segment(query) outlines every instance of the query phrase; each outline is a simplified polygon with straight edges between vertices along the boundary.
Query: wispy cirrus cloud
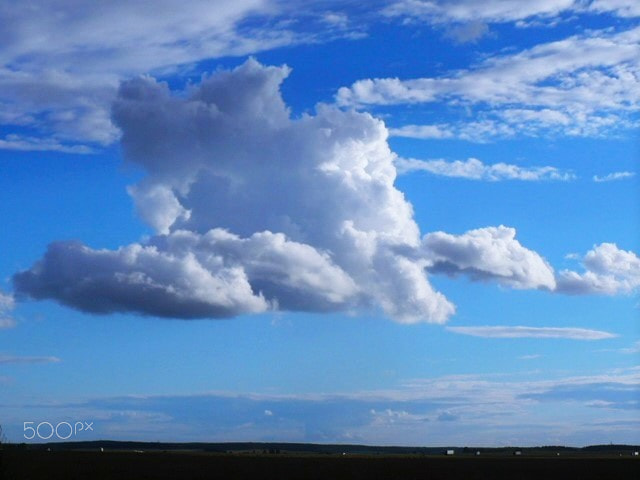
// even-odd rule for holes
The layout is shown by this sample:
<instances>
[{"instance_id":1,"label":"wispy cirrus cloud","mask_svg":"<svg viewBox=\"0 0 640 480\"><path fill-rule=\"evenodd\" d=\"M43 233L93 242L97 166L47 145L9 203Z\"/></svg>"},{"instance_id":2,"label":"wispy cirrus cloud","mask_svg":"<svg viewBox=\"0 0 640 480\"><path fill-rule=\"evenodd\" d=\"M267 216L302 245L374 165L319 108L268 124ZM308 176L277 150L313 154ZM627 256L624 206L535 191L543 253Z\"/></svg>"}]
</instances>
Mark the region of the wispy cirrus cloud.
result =
<instances>
[{"instance_id":1,"label":"wispy cirrus cloud","mask_svg":"<svg viewBox=\"0 0 640 480\"><path fill-rule=\"evenodd\" d=\"M619 352L625 354L639 354L640 352L640 340L638 340L630 347L620 349Z\"/></svg>"},{"instance_id":2,"label":"wispy cirrus cloud","mask_svg":"<svg viewBox=\"0 0 640 480\"><path fill-rule=\"evenodd\" d=\"M540 380L529 374L452 375L409 380L384 390L348 392L296 394L279 394L220 392L178 395L136 395L96 398L71 404L47 404L49 416L69 412L100 420L100 434L139 440L237 441L249 438L262 441L381 443L383 438L392 443L416 445L433 444L433 437L443 444L468 444L499 445L514 441L514 429L522 429L522 425L532 425L516 439L518 444L533 445L548 442L551 431L559 443L578 444L598 443L606 438L629 442L637 438L637 429L628 426L638 406L633 400L640 383L640 375L637 368L582 376L560 376L551 380ZM584 419L584 412L594 408L607 409L607 416L594 422ZM31 412L38 406L29 406Z\"/></svg>"},{"instance_id":3,"label":"wispy cirrus cloud","mask_svg":"<svg viewBox=\"0 0 640 480\"><path fill-rule=\"evenodd\" d=\"M9 2L0 9L0 46L0 122L8 130L16 127L33 133L23 138L7 138L0 143L0 148L20 150L84 152L88 144L95 148L115 142L119 136L118 128L110 119L110 105L116 97L120 80L151 72L170 73L204 59L247 55L283 46L319 41L358 34L360 26L352 25L345 14L326 12L322 5L309 5L304 14L306 29L291 19L297 7L278 0L187 0L178 5L170 0L158 0L151 4L123 1L77 3L64 1Z\"/></svg>"},{"instance_id":4,"label":"wispy cirrus cloud","mask_svg":"<svg viewBox=\"0 0 640 480\"><path fill-rule=\"evenodd\" d=\"M610 12L621 17L626 17L628 18L640 16L640 4L634 0L592 0L587 7L588 11L599 13Z\"/></svg>"},{"instance_id":5,"label":"wispy cirrus cloud","mask_svg":"<svg viewBox=\"0 0 640 480\"><path fill-rule=\"evenodd\" d=\"M542 357L542 355L538 354L528 354L526 355L522 355L518 357L518 359L523 360L534 360Z\"/></svg>"},{"instance_id":6,"label":"wispy cirrus cloud","mask_svg":"<svg viewBox=\"0 0 640 480\"><path fill-rule=\"evenodd\" d=\"M432 125L407 125L397 128L389 128L389 136L410 138L429 139L444 139L458 137L459 135L453 131L450 125L444 124L436 124Z\"/></svg>"},{"instance_id":7,"label":"wispy cirrus cloud","mask_svg":"<svg viewBox=\"0 0 640 480\"><path fill-rule=\"evenodd\" d=\"M15 301L13 295L7 294L0 290L0 329L6 329L15 327L16 323L15 319L11 317L10 312L14 309L15 305Z\"/></svg>"},{"instance_id":8,"label":"wispy cirrus cloud","mask_svg":"<svg viewBox=\"0 0 640 480\"><path fill-rule=\"evenodd\" d=\"M481 21L492 23L516 22L522 26L526 26L525 20L544 19L551 21L558 16L564 13L570 14L583 13L609 13L622 17L631 17L640 16L640 8L635 0L558 0L554 1L542 0L531 0L524 3L518 0L490 0L480 3L473 0L397 0L388 5L383 11L384 15L391 17L401 17L409 20L420 21L437 24L450 23L466 24Z\"/></svg>"},{"instance_id":9,"label":"wispy cirrus cloud","mask_svg":"<svg viewBox=\"0 0 640 480\"><path fill-rule=\"evenodd\" d=\"M618 335L603 331L578 328L552 327L503 326L453 326L446 329L449 331L461 334L489 338L560 338L576 340L599 340L613 338Z\"/></svg>"},{"instance_id":10,"label":"wispy cirrus cloud","mask_svg":"<svg viewBox=\"0 0 640 480\"><path fill-rule=\"evenodd\" d=\"M576 0L560 0L552 3L546 0L535 0L524 3L514 0L490 0L482 4L469 0L459 0L452 2L441 0L400 0L392 3L383 10L384 14L390 17L402 17L413 20L439 24L444 23L465 23L481 21L497 23L518 21L532 17L546 17L558 15L574 6Z\"/></svg>"},{"instance_id":11,"label":"wispy cirrus cloud","mask_svg":"<svg viewBox=\"0 0 640 480\"><path fill-rule=\"evenodd\" d=\"M598 183L614 181L628 179L635 177L636 173L627 171L623 171L619 172L613 172L602 176L594 175L593 177L593 181Z\"/></svg>"},{"instance_id":12,"label":"wispy cirrus cloud","mask_svg":"<svg viewBox=\"0 0 640 480\"><path fill-rule=\"evenodd\" d=\"M416 25L426 24L443 32L443 37L460 44L477 42L484 37L496 35L490 26L510 23L520 28L537 27L552 27L561 22L570 22L580 15L609 15L623 19L629 19L640 16L640 8L635 0L559 0L555 1L535 0L524 2L517 0L490 0L482 3L472 0L395 0L382 9L382 14L387 17L401 20L403 24Z\"/></svg>"},{"instance_id":13,"label":"wispy cirrus cloud","mask_svg":"<svg viewBox=\"0 0 640 480\"><path fill-rule=\"evenodd\" d=\"M65 153L82 154L88 154L95 153L93 149L85 145L74 145L64 144L55 139L49 138L27 137L11 134L0 140L0 149L19 151L53 151Z\"/></svg>"},{"instance_id":14,"label":"wispy cirrus cloud","mask_svg":"<svg viewBox=\"0 0 640 480\"><path fill-rule=\"evenodd\" d=\"M5 355L0 354L0 364L27 364L50 363L57 363L61 361L60 358L53 356L27 356Z\"/></svg>"},{"instance_id":15,"label":"wispy cirrus cloud","mask_svg":"<svg viewBox=\"0 0 640 480\"><path fill-rule=\"evenodd\" d=\"M451 39L456 43L460 44L476 42L483 37L489 35L490 31L488 25L480 21L475 20L464 24L452 26L446 31L445 36Z\"/></svg>"},{"instance_id":16,"label":"wispy cirrus cloud","mask_svg":"<svg viewBox=\"0 0 640 480\"><path fill-rule=\"evenodd\" d=\"M16 326L16 322L13 318L5 317L4 318L0 318L0 329L3 329L12 328Z\"/></svg>"},{"instance_id":17,"label":"wispy cirrus cloud","mask_svg":"<svg viewBox=\"0 0 640 480\"><path fill-rule=\"evenodd\" d=\"M335 99L341 105L386 105L443 102L452 107L471 106L476 109L474 122L442 123L431 125L410 125L394 129L395 135L449 138L454 137L480 141L500 136L533 135L601 136L615 131L636 128L638 123L637 113L640 107L640 91L635 80L640 67L640 28L633 28L629 30L613 32L607 30L595 31L552 42L540 44L514 54L505 54L488 58L475 67L442 76L410 79L388 78L363 79L339 90Z\"/></svg>"},{"instance_id":18,"label":"wispy cirrus cloud","mask_svg":"<svg viewBox=\"0 0 640 480\"><path fill-rule=\"evenodd\" d=\"M547 108L527 108L487 109L483 106L478 106L477 119L472 121L462 120L451 123L442 123L434 125L408 125L391 129L391 136L422 139L457 139L481 144L519 137L531 137L535 138L567 136L576 137L601 137L616 131L637 128L639 122L631 118L623 118L619 115L612 113L606 113L590 117L587 124L585 116L579 121L583 123L578 126L574 117L559 110Z\"/></svg>"},{"instance_id":19,"label":"wispy cirrus cloud","mask_svg":"<svg viewBox=\"0 0 640 480\"><path fill-rule=\"evenodd\" d=\"M473 180L492 181L517 180L524 181L568 181L576 178L575 174L551 166L527 167L504 163L486 164L475 158L470 158L465 161L458 160L450 161L441 159L427 160L421 160L409 158L397 158L394 162L400 174L421 171L430 173L434 175L461 178Z\"/></svg>"}]
</instances>

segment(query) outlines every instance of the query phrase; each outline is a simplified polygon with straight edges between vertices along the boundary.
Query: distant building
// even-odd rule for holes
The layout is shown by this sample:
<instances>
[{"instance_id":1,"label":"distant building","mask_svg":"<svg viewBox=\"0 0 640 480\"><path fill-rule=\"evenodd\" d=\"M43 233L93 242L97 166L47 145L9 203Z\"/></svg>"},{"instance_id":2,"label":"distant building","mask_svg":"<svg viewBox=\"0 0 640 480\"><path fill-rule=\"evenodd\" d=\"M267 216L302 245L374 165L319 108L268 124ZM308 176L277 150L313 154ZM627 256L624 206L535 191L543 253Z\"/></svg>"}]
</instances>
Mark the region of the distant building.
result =
<instances>
[{"instance_id":1,"label":"distant building","mask_svg":"<svg viewBox=\"0 0 640 480\"><path fill-rule=\"evenodd\" d=\"M454 455L455 451L453 449L449 449L447 450L446 450L445 454L448 455Z\"/></svg>"},{"instance_id":2,"label":"distant building","mask_svg":"<svg viewBox=\"0 0 640 480\"><path fill-rule=\"evenodd\" d=\"M522 451L518 450L517 450L512 453L516 456L518 456L522 455Z\"/></svg>"}]
</instances>

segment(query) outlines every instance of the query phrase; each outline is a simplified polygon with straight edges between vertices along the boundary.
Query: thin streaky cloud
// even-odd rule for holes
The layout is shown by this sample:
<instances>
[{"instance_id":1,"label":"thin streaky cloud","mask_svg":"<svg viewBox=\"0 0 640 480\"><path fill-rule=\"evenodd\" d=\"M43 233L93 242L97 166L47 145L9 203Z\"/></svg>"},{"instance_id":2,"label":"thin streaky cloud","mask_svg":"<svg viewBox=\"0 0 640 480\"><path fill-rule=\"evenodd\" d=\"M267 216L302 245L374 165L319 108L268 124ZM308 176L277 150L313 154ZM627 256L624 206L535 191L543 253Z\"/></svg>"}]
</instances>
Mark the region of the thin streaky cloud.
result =
<instances>
[{"instance_id":1,"label":"thin streaky cloud","mask_svg":"<svg viewBox=\"0 0 640 480\"><path fill-rule=\"evenodd\" d=\"M0 150L27 151L54 151L63 153L78 154L91 154L96 152L93 149L84 145L65 145L53 139L43 139L31 137L23 137L15 134L11 134L0 140Z\"/></svg>"},{"instance_id":2,"label":"thin streaky cloud","mask_svg":"<svg viewBox=\"0 0 640 480\"><path fill-rule=\"evenodd\" d=\"M7 317L3 318L0 318L0 329L7 329L12 328L16 326L16 322L13 318Z\"/></svg>"},{"instance_id":3,"label":"thin streaky cloud","mask_svg":"<svg viewBox=\"0 0 640 480\"><path fill-rule=\"evenodd\" d=\"M55 356L26 356L4 355L0 355L0 364L27 364L50 363L57 363L61 361L61 359Z\"/></svg>"},{"instance_id":4,"label":"thin streaky cloud","mask_svg":"<svg viewBox=\"0 0 640 480\"><path fill-rule=\"evenodd\" d=\"M4 293L1 289L0 292L0 311L4 311L12 309L15 305L15 301L12 295Z\"/></svg>"},{"instance_id":5,"label":"thin streaky cloud","mask_svg":"<svg viewBox=\"0 0 640 480\"><path fill-rule=\"evenodd\" d=\"M619 350L620 353L627 354L640 354L640 341L636 341L631 347L627 348L623 348Z\"/></svg>"},{"instance_id":6,"label":"thin streaky cloud","mask_svg":"<svg viewBox=\"0 0 640 480\"><path fill-rule=\"evenodd\" d=\"M84 149L100 148L117 142L120 133L110 118L110 105L116 98L119 81L151 72L173 73L202 60L255 54L280 47L321 42L336 38L357 38L363 34L361 25L351 26L347 16L338 12L328 17L321 6L304 5L305 25L313 24L316 30L300 28L298 5L288 6L278 0L188 0L178 3L167 0L153 1L153 15L145 2L118 1L105 2L65 2L37 1L28 4L24 2L3 2L0 12L0 22L3 26L0 54L0 123L12 128L17 125L43 133L42 141L0 139L0 148L24 151L48 151L87 153Z\"/></svg>"},{"instance_id":7,"label":"thin streaky cloud","mask_svg":"<svg viewBox=\"0 0 640 480\"><path fill-rule=\"evenodd\" d=\"M8 313L15 308L15 301L12 295L4 293L1 289L0 292L0 329L5 329L12 328L16 326L16 321Z\"/></svg>"},{"instance_id":8,"label":"thin streaky cloud","mask_svg":"<svg viewBox=\"0 0 640 480\"><path fill-rule=\"evenodd\" d=\"M495 23L506 23L513 22L520 28L536 25L543 21L547 25L551 25L563 15L588 14L598 14L607 13L618 17L629 18L640 16L640 6L636 0L557 0L553 1L543 0L531 0L524 2L517 0L491 0L480 2L473 0L458 0L454 2L443 0L398 0L389 4L382 12L387 17L399 17L405 22L424 22L432 24L451 24L463 26L480 22Z\"/></svg>"},{"instance_id":9,"label":"thin streaky cloud","mask_svg":"<svg viewBox=\"0 0 640 480\"><path fill-rule=\"evenodd\" d=\"M611 173L602 176L594 175L593 177L593 181L599 183L619 180L628 179L635 177L636 173L627 171L623 171L619 172L615 172Z\"/></svg>"},{"instance_id":10,"label":"thin streaky cloud","mask_svg":"<svg viewBox=\"0 0 640 480\"><path fill-rule=\"evenodd\" d=\"M592 436L593 429L582 423L576 423L576 415L582 415L575 407L615 409L619 412L631 411L633 395L640 383L640 375L634 368L579 377L560 377L549 380L533 380L522 372L509 381L503 374L459 375L414 379L411 384L398 385L387 390L371 390L325 394L295 394L279 395L258 393L220 392L180 395L133 395L100 397L52 406L60 412L67 410L91 412L92 418L102 418L102 428L121 426L139 440L140 432L148 433L144 426L160 427L170 419L172 427L180 426L185 439L192 441L205 430L208 438L224 438L230 432L252 425L254 435L267 433L272 438L286 438L290 441L348 441L347 435L359 430L358 441L377 443L383 438L406 442L409 434L413 444L425 444L425 422L430 421L430 429L448 425L437 420L464 421L467 426L463 434L470 441L483 441L486 428L502 430L501 438L505 440L521 425L554 422L553 406L559 403L568 411L563 416L563 429L586 428ZM439 430L438 436L443 442L454 441L450 430ZM541 441L549 431L544 431L535 440L528 437L527 442ZM551 417L540 417L538 412L542 407ZM612 418L628 420L627 415ZM611 425L607 425L607 433L611 433ZM230 410L238 413L228 416Z\"/></svg>"},{"instance_id":11,"label":"thin streaky cloud","mask_svg":"<svg viewBox=\"0 0 640 480\"><path fill-rule=\"evenodd\" d=\"M617 337L615 334L603 331L578 328L552 327L502 326L460 326L458 327L448 327L447 330L456 333L473 336L488 338L560 338L576 340L599 340Z\"/></svg>"},{"instance_id":12,"label":"thin streaky cloud","mask_svg":"<svg viewBox=\"0 0 640 480\"><path fill-rule=\"evenodd\" d=\"M486 164L475 158L470 158L464 161L459 160L449 161L441 159L425 160L397 158L394 162L399 173L403 174L418 171L424 171L434 175L486 181L518 180L523 181L542 181L546 180L567 181L575 179L575 175L571 172L561 170L553 166L525 167L504 163Z\"/></svg>"},{"instance_id":13,"label":"thin streaky cloud","mask_svg":"<svg viewBox=\"0 0 640 480\"><path fill-rule=\"evenodd\" d=\"M585 136L601 136L615 130L637 128L637 120L631 115L639 100L635 77L638 65L640 28L636 28L612 33L608 30L594 31L543 44L518 52L488 58L476 66L441 76L404 79L395 77L383 78L364 78L347 87L340 88L336 96L337 104L357 106L413 104L443 102L453 106L463 104L477 107L473 130L481 129L486 132L482 137L525 135L539 136L543 132L574 137ZM406 136L436 135L464 137L462 133L455 134L450 127L436 124L436 129L411 126L399 131ZM478 137L473 133L469 138Z\"/></svg>"},{"instance_id":14,"label":"thin streaky cloud","mask_svg":"<svg viewBox=\"0 0 640 480\"><path fill-rule=\"evenodd\" d=\"M423 139L438 139L455 138L456 136L448 124L438 124L436 125L407 125L397 128L390 128L389 131L390 136Z\"/></svg>"},{"instance_id":15,"label":"thin streaky cloud","mask_svg":"<svg viewBox=\"0 0 640 480\"><path fill-rule=\"evenodd\" d=\"M564 13L571 12L575 13L583 8L584 3L576 0L557 0L552 2L544 0L532 0L525 2L517 0L492 0L481 2L470 0L459 0L455 2L450 2L442 0L399 0L392 3L383 10L383 14L389 17L400 17L407 21L417 21L435 24L455 24L460 23L465 26L468 22L476 22L481 21L493 23L520 22L531 19L539 19L552 20ZM616 10L605 5L599 8L605 11Z\"/></svg>"}]
</instances>

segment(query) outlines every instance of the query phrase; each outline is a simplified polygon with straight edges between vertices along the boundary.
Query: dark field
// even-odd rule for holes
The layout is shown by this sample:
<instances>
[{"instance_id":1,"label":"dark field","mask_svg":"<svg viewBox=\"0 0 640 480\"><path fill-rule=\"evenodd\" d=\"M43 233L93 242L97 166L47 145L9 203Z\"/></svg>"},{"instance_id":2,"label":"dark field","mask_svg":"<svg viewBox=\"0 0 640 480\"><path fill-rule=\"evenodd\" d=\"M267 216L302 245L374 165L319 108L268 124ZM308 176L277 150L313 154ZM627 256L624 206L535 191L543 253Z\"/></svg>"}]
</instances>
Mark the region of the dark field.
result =
<instances>
[{"instance_id":1,"label":"dark field","mask_svg":"<svg viewBox=\"0 0 640 480\"><path fill-rule=\"evenodd\" d=\"M640 462L639 458L614 456L536 457L491 456L467 457L380 455L266 455L177 452L110 452L70 451L5 451L3 460L4 480L41 479L87 480L92 479L277 479L400 479L404 480L461 479L534 479L538 480L555 479L640 479Z\"/></svg>"}]
</instances>

